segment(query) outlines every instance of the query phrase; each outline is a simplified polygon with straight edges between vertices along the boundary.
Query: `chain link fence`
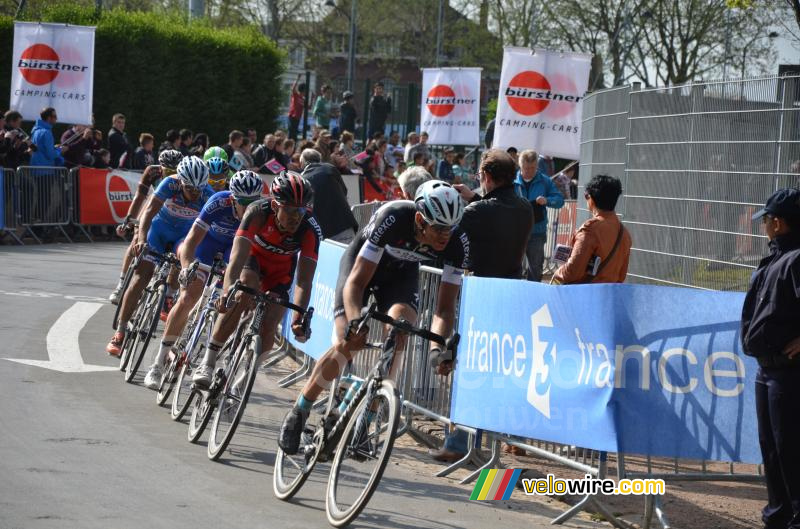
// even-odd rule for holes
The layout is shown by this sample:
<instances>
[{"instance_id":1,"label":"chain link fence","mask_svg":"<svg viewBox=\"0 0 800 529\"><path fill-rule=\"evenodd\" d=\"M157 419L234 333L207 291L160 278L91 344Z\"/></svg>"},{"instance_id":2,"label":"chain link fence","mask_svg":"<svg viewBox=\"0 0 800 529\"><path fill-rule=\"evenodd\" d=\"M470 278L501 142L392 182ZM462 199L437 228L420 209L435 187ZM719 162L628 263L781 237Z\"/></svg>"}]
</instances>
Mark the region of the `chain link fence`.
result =
<instances>
[{"instance_id":1,"label":"chain link fence","mask_svg":"<svg viewBox=\"0 0 800 529\"><path fill-rule=\"evenodd\" d=\"M582 183L598 173L620 177L625 193L616 207L633 239L629 271L629 281L718 290L745 290L753 269L768 250L760 225L750 219L775 189L800 186L800 77L782 77L706 83L642 90L635 85L594 93L585 99L581 149ZM578 193L578 226L589 217L582 191Z\"/></svg>"}]
</instances>

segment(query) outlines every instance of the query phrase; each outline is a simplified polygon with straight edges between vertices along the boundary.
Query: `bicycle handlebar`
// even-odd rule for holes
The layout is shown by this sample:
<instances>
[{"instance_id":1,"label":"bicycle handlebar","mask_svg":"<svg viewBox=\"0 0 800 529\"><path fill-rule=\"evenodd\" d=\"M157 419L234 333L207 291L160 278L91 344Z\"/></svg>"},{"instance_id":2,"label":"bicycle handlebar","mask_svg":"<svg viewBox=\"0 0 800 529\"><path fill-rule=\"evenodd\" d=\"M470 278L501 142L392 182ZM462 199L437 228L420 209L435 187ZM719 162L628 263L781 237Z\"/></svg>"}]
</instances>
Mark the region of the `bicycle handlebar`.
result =
<instances>
[{"instance_id":1,"label":"bicycle handlebar","mask_svg":"<svg viewBox=\"0 0 800 529\"><path fill-rule=\"evenodd\" d=\"M369 307L362 311L361 323L359 325L359 333L369 319L373 319L389 325L396 328L401 331L415 335L443 346L447 350L455 353L460 341L460 336L457 332L450 338L446 339L440 335L426 329L416 327L406 320L403 319L397 320L386 314L377 311L377 304L373 303Z\"/></svg>"},{"instance_id":2,"label":"bicycle handlebar","mask_svg":"<svg viewBox=\"0 0 800 529\"><path fill-rule=\"evenodd\" d=\"M254 289L242 284L238 279L232 286L227 295L226 306L229 310L235 302L235 294L238 290L255 298L258 302L262 302L280 305L299 313L305 315L310 312L313 315L313 307L307 310L280 297L276 298L269 295L269 292L263 293L256 289ZM309 313L308 317L309 321L311 317Z\"/></svg>"}]
</instances>

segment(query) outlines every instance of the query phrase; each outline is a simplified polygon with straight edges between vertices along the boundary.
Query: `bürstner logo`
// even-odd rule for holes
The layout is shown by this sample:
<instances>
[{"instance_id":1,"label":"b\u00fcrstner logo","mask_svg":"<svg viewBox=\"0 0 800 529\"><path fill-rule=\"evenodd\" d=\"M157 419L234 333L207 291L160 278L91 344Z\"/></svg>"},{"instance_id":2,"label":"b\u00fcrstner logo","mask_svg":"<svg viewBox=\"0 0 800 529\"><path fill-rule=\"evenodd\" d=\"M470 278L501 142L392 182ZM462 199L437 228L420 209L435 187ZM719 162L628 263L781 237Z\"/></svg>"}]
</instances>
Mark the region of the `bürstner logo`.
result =
<instances>
[{"instance_id":1,"label":"b\u00fcrstner logo","mask_svg":"<svg viewBox=\"0 0 800 529\"><path fill-rule=\"evenodd\" d=\"M461 98L457 98L455 92L450 86L444 85L435 85L427 94L425 103L431 114L437 117L444 117L450 114L454 109L457 104L474 104L476 99Z\"/></svg>"},{"instance_id":2,"label":"b\u00fcrstner logo","mask_svg":"<svg viewBox=\"0 0 800 529\"><path fill-rule=\"evenodd\" d=\"M549 81L540 73L533 71L523 71L514 76L504 91L510 107L520 115L531 116L539 113L546 109L551 102L558 101L573 103L579 102L583 97L575 95L553 92Z\"/></svg>"},{"instance_id":3,"label":"b\u00fcrstner logo","mask_svg":"<svg viewBox=\"0 0 800 529\"><path fill-rule=\"evenodd\" d=\"M23 51L18 62L18 67L25 80L34 85L44 85L52 82L58 76L59 72L85 72L89 67L85 65L71 64L61 63L59 56L53 48L44 44L34 44Z\"/></svg>"}]
</instances>

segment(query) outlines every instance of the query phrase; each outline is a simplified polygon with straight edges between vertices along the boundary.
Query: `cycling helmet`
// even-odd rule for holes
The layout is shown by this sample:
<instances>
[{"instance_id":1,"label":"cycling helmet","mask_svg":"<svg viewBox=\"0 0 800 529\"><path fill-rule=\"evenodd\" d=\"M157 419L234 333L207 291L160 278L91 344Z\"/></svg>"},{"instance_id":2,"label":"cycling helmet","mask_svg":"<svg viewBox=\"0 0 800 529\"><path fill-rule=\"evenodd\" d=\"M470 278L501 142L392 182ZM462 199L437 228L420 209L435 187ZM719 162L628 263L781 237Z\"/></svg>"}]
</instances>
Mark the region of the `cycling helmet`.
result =
<instances>
[{"instance_id":1,"label":"cycling helmet","mask_svg":"<svg viewBox=\"0 0 800 529\"><path fill-rule=\"evenodd\" d=\"M172 169L176 169L183 158L183 155L180 151L172 149L168 149L163 151L159 154L158 161L161 166Z\"/></svg>"},{"instance_id":2,"label":"cycling helmet","mask_svg":"<svg viewBox=\"0 0 800 529\"><path fill-rule=\"evenodd\" d=\"M208 161L212 158L220 158L227 162L228 162L228 156L226 151L220 147L216 146L212 146L207 149L204 154L203 160Z\"/></svg>"},{"instance_id":3,"label":"cycling helmet","mask_svg":"<svg viewBox=\"0 0 800 529\"><path fill-rule=\"evenodd\" d=\"M255 172L248 170L243 170L235 173L229 182L229 187L231 192L235 199L260 198L263 187L263 181Z\"/></svg>"},{"instance_id":4,"label":"cycling helmet","mask_svg":"<svg viewBox=\"0 0 800 529\"><path fill-rule=\"evenodd\" d=\"M464 208L460 195L449 183L438 180L429 180L421 185L417 190L414 201L417 209L423 216L429 224L453 226L459 223L463 214Z\"/></svg>"},{"instance_id":5,"label":"cycling helmet","mask_svg":"<svg viewBox=\"0 0 800 529\"><path fill-rule=\"evenodd\" d=\"M240 171L244 169L246 165L246 161L243 155L238 152L234 152L233 156L232 156L228 162L229 167L234 171Z\"/></svg>"},{"instance_id":6,"label":"cycling helmet","mask_svg":"<svg viewBox=\"0 0 800 529\"><path fill-rule=\"evenodd\" d=\"M220 157L215 156L205 160L205 164L207 165L210 174L217 175L223 174L227 172L228 168L228 164L226 160Z\"/></svg>"},{"instance_id":7,"label":"cycling helmet","mask_svg":"<svg viewBox=\"0 0 800 529\"><path fill-rule=\"evenodd\" d=\"M300 207L307 207L311 205L313 198L313 190L310 183L298 173L292 171L284 170L274 178L271 187L271 192L272 198L280 204L284 205Z\"/></svg>"},{"instance_id":8,"label":"cycling helmet","mask_svg":"<svg viewBox=\"0 0 800 529\"><path fill-rule=\"evenodd\" d=\"M205 163L198 156L187 156L182 159L177 168L177 173L178 177L184 185L191 186L198 188L204 187L207 183L209 171Z\"/></svg>"}]
</instances>

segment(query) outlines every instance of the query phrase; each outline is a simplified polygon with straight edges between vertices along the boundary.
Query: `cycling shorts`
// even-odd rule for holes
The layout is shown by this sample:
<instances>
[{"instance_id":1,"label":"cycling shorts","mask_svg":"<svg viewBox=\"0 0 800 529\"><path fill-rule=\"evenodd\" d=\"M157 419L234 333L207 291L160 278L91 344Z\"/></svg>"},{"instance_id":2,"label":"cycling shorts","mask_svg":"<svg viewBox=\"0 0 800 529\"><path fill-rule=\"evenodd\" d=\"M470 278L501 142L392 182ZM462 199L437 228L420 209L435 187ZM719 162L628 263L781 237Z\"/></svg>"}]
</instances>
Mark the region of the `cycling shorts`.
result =
<instances>
[{"instance_id":1,"label":"cycling shorts","mask_svg":"<svg viewBox=\"0 0 800 529\"><path fill-rule=\"evenodd\" d=\"M289 267L285 266L276 266L274 262L270 263L269 261L261 259L255 255L251 255L243 268L257 272L260 276L260 288L262 292L271 292L279 295L284 298L288 298L288 293L291 287L293 279L294 266Z\"/></svg>"},{"instance_id":2,"label":"cycling shorts","mask_svg":"<svg viewBox=\"0 0 800 529\"><path fill-rule=\"evenodd\" d=\"M179 245L187 235L189 226L177 227L168 223L157 217L153 219L147 237L147 245L154 251L160 254L164 254L168 247L176 251ZM148 255L144 259L154 263L159 262L155 256Z\"/></svg>"},{"instance_id":3,"label":"cycling shorts","mask_svg":"<svg viewBox=\"0 0 800 529\"><path fill-rule=\"evenodd\" d=\"M365 290L362 302L362 307L367 305L370 294L374 294L378 310L386 314L394 304L404 304L410 306L416 313L419 303L418 285L419 281L419 264L415 262L403 261L384 265L379 265ZM345 316L343 293L345 283L353 268L361 246L356 239L349 245L341 259L335 294L334 311L334 317Z\"/></svg>"},{"instance_id":4,"label":"cycling shorts","mask_svg":"<svg viewBox=\"0 0 800 529\"><path fill-rule=\"evenodd\" d=\"M213 266L215 256L219 253L221 253L225 262L229 262L230 254L232 247L232 241L228 241L222 242L207 235L196 248L195 255L200 264L197 270L197 277L204 282L208 278L208 274Z\"/></svg>"}]
</instances>

